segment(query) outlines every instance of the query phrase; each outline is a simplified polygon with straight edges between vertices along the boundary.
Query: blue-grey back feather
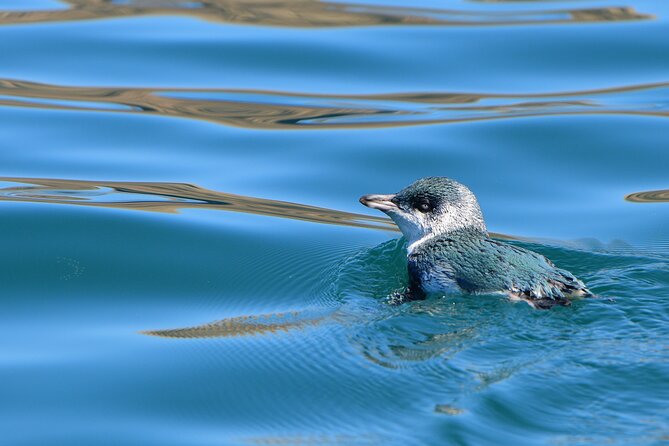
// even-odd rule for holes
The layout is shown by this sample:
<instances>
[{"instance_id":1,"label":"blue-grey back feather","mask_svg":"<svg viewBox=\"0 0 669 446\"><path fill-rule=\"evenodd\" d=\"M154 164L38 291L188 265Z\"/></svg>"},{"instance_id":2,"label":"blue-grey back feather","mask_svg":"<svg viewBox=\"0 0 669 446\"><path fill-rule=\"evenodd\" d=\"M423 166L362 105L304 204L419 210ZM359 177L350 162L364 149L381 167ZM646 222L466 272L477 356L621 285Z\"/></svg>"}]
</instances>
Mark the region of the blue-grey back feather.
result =
<instances>
[{"instance_id":1,"label":"blue-grey back feather","mask_svg":"<svg viewBox=\"0 0 669 446\"><path fill-rule=\"evenodd\" d=\"M583 283L569 272L558 268L544 256L528 250L489 238L480 232L464 229L437 236L416 247L409 257L409 272L413 279L422 283L424 288L446 288L450 282L467 292L483 293L504 290L539 307L549 307L556 304L568 305L568 297L577 294L586 295L590 293Z\"/></svg>"}]
</instances>

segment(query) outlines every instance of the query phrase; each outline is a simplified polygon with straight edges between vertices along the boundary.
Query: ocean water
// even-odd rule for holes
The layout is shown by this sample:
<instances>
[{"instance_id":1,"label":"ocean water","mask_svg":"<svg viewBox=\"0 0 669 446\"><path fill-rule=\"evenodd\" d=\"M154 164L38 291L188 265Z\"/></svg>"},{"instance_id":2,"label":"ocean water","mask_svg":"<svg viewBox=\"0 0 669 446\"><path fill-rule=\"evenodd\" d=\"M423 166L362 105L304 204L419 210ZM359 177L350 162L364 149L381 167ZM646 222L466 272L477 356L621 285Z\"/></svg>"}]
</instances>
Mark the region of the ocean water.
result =
<instances>
[{"instance_id":1,"label":"ocean water","mask_svg":"<svg viewBox=\"0 0 669 446\"><path fill-rule=\"evenodd\" d=\"M664 0L429 0L283 1L201 0L0 0L0 445L657 445L669 443L669 6ZM390 220L357 202L364 193L394 193L416 179L431 175L449 176L467 184L478 196L491 232L543 254L583 279L599 297L543 312L498 296L436 296L424 301L391 306L389 297L406 283L405 243Z\"/></svg>"}]
</instances>

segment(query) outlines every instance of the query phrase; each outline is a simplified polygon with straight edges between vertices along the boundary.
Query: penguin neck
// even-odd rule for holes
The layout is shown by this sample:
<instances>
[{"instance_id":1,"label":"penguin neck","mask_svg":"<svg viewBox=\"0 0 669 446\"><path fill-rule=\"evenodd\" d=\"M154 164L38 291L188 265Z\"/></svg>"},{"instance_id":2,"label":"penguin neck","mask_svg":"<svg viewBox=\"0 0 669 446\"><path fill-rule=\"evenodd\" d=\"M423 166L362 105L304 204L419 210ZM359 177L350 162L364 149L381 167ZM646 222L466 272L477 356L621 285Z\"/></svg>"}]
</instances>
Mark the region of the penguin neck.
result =
<instances>
[{"instance_id":1,"label":"penguin neck","mask_svg":"<svg viewBox=\"0 0 669 446\"><path fill-rule=\"evenodd\" d=\"M407 247L407 254L410 255L418 248L436 238L447 236L462 235L467 238L484 237L488 237L488 234L485 225L480 226L476 225L467 225L469 226L459 227L443 231L430 232L415 240L409 240L409 243Z\"/></svg>"}]
</instances>

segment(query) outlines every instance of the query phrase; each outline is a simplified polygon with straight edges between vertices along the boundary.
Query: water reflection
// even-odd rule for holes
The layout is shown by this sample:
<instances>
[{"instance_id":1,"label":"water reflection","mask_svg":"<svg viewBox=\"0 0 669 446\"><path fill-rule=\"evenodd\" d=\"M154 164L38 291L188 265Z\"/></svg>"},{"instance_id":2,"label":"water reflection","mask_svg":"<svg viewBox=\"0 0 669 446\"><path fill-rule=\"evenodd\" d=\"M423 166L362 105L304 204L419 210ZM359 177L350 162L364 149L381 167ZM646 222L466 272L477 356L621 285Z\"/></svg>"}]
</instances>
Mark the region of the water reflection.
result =
<instances>
[{"instance_id":1,"label":"water reflection","mask_svg":"<svg viewBox=\"0 0 669 446\"><path fill-rule=\"evenodd\" d=\"M159 212L177 212L181 209L191 208L220 210L302 220L312 222L394 231L398 231L397 227L388 219L287 202L238 195L204 189L195 185L180 183L150 182L126 182L0 177L0 201L39 202Z\"/></svg>"},{"instance_id":2,"label":"water reflection","mask_svg":"<svg viewBox=\"0 0 669 446\"><path fill-rule=\"evenodd\" d=\"M627 201L641 203L650 203L669 202L669 188L664 190L659 190L640 192L633 193L626 196L625 198Z\"/></svg>"},{"instance_id":3,"label":"water reflection","mask_svg":"<svg viewBox=\"0 0 669 446\"><path fill-rule=\"evenodd\" d=\"M315 326L325 320L326 316L310 317L304 312L278 313L259 315L251 315L234 317L197 326L181 328L157 330L147 330L139 333L152 336L170 338L209 338L232 337L271 334L286 332L293 329L303 329L311 326Z\"/></svg>"},{"instance_id":4,"label":"water reflection","mask_svg":"<svg viewBox=\"0 0 669 446\"><path fill-rule=\"evenodd\" d=\"M606 89L528 94L430 93L399 93L364 95L335 95L253 90L72 87L5 79L0 81L0 106L23 107L58 110L80 110L113 113L131 113L203 120L220 124L256 129L373 128L428 124L438 124L538 116L590 114L619 114L664 117L669 116L669 109L664 101L658 99L669 95L669 83L641 84Z\"/></svg>"},{"instance_id":5,"label":"water reflection","mask_svg":"<svg viewBox=\"0 0 669 446\"><path fill-rule=\"evenodd\" d=\"M652 19L652 15L636 12L632 7L608 7L581 9L558 9L538 11L487 11L402 7L308 0L291 0L287 1L259 0L251 2L234 0L183 1L173 0L63 0L70 8L63 10L35 11L10 11L0 13L0 24L42 23L132 17L151 15L183 15L216 22L252 25L308 28L313 27L385 26L390 25L429 25L452 26L481 25L511 25L612 22Z\"/></svg>"}]
</instances>

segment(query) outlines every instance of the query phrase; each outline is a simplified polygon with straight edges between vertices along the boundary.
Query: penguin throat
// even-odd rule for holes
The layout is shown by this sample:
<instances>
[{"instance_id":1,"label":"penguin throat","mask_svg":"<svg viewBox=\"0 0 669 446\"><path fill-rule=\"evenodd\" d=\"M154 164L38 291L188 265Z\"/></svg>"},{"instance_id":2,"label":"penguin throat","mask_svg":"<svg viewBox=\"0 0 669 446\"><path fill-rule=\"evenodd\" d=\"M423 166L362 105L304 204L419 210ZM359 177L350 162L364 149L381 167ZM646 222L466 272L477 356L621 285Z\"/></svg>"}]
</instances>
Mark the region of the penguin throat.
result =
<instances>
[{"instance_id":1,"label":"penguin throat","mask_svg":"<svg viewBox=\"0 0 669 446\"><path fill-rule=\"evenodd\" d=\"M430 230L422 233L403 233L409 242L407 249L409 255L419 246L437 237L459 231L466 231L471 232L473 236L476 234L487 235L487 230L482 218L475 218L473 219L454 219L447 222L441 221L440 224L433 225Z\"/></svg>"},{"instance_id":2,"label":"penguin throat","mask_svg":"<svg viewBox=\"0 0 669 446\"><path fill-rule=\"evenodd\" d=\"M409 255L419 246L429 240L430 240L439 235L439 234L430 233L415 241L411 242L410 243L407 247L407 254Z\"/></svg>"}]
</instances>

